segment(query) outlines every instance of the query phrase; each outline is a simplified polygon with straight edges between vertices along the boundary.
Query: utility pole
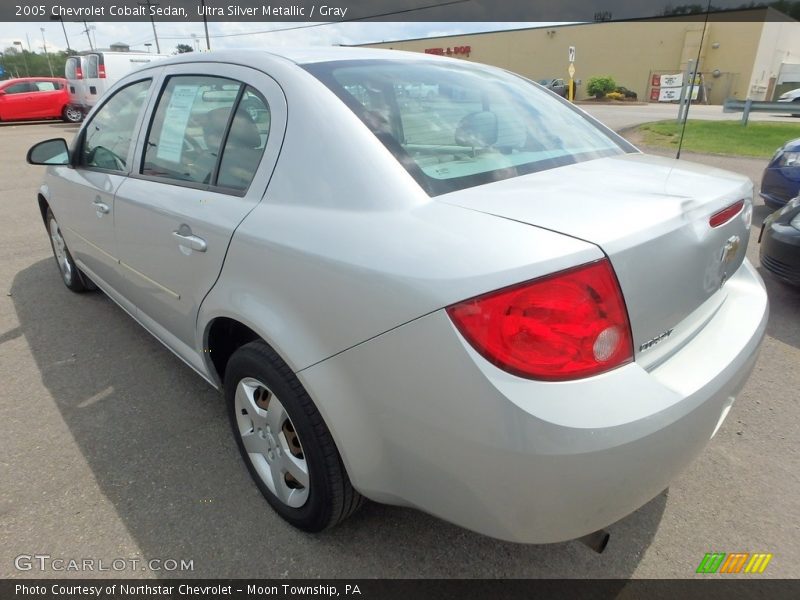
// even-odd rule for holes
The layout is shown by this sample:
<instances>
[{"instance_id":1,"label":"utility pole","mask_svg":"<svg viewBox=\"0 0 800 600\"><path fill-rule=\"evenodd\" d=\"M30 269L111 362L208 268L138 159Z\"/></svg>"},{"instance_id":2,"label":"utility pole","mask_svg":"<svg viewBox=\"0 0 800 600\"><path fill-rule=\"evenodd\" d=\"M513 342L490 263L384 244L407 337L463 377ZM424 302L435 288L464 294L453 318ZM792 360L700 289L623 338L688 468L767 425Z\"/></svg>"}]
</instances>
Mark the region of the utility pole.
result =
<instances>
[{"instance_id":1,"label":"utility pole","mask_svg":"<svg viewBox=\"0 0 800 600\"><path fill-rule=\"evenodd\" d=\"M43 42L43 48L47 61L51 77L54 77L52 66L47 49L45 37L45 28L40 28L42 34Z\"/></svg>"},{"instance_id":2,"label":"utility pole","mask_svg":"<svg viewBox=\"0 0 800 600\"><path fill-rule=\"evenodd\" d=\"M61 24L63 33L65 38L67 53L71 48L70 43L68 37L63 19L60 14L59 16L58 14L57 20L59 20ZM51 17L52 20L56 20L56 17Z\"/></svg>"},{"instance_id":3,"label":"utility pole","mask_svg":"<svg viewBox=\"0 0 800 600\"><path fill-rule=\"evenodd\" d=\"M204 25L205 35L207 46L207 50L210 51L210 40L208 31L207 18L205 8L205 0L201 0L201 5L203 9L203 21Z\"/></svg>"},{"instance_id":4,"label":"utility pole","mask_svg":"<svg viewBox=\"0 0 800 600\"><path fill-rule=\"evenodd\" d=\"M84 32L86 35L90 46L90 50L94 51L94 47L90 36L90 30L88 25L86 21L84 20L83 22L85 27Z\"/></svg>"},{"instance_id":5,"label":"utility pole","mask_svg":"<svg viewBox=\"0 0 800 600\"><path fill-rule=\"evenodd\" d=\"M138 2L140 6L147 6L148 15L149 13L156 45L157 53L160 54L160 46L153 15L150 11L150 6L158 6L158 3L151 2L151 0L146 0Z\"/></svg>"}]
</instances>

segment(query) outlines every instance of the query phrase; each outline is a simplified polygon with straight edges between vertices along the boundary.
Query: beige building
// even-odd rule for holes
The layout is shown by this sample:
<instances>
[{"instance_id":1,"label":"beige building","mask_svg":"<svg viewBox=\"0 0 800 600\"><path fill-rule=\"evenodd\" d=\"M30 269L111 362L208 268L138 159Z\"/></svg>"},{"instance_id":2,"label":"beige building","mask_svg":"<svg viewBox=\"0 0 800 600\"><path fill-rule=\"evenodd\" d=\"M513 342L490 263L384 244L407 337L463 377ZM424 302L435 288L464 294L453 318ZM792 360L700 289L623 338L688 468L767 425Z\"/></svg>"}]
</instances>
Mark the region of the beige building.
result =
<instances>
[{"instance_id":1,"label":"beige building","mask_svg":"<svg viewBox=\"0 0 800 600\"><path fill-rule=\"evenodd\" d=\"M576 99L587 98L586 83L593 76L610 75L620 85L636 92L640 100L662 101L670 96L661 91L661 79L655 75L684 73L689 60L696 61L704 24L694 19L676 18L566 25L378 43L365 46L445 54L466 60L495 65L521 74L531 79L560 78L568 80L569 48L575 47ZM786 90L800 87L800 24L771 9L761 9L712 14L700 50L699 71L703 77L700 100L719 105L727 98L773 99Z\"/></svg>"}]
</instances>

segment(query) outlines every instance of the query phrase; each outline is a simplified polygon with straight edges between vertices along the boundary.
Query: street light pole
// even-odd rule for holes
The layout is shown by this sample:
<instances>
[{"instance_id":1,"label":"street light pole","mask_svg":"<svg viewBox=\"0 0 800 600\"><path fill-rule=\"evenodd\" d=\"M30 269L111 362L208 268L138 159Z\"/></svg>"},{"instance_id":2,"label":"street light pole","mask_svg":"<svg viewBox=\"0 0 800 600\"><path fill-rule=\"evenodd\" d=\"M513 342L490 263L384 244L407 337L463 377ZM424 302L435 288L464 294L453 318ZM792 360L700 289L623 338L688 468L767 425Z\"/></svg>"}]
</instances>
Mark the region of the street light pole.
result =
<instances>
[{"instance_id":1,"label":"street light pole","mask_svg":"<svg viewBox=\"0 0 800 600\"><path fill-rule=\"evenodd\" d=\"M43 42L43 49L47 60L48 66L50 72L50 76L53 77L54 75L51 62L47 50L45 35L45 28L40 28L42 34Z\"/></svg>"},{"instance_id":2,"label":"street light pole","mask_svg":"<svg viewBox=\"0 0 800 600\"><path fill-rule=\"evenodd\" d=\"M24 53L24 47L21 41L14 41L13 44L20 47L20 51L22 55L26 71L26 76L30 77L30 72L28 67L27 60Z\"/></svg>"}]
</instances>

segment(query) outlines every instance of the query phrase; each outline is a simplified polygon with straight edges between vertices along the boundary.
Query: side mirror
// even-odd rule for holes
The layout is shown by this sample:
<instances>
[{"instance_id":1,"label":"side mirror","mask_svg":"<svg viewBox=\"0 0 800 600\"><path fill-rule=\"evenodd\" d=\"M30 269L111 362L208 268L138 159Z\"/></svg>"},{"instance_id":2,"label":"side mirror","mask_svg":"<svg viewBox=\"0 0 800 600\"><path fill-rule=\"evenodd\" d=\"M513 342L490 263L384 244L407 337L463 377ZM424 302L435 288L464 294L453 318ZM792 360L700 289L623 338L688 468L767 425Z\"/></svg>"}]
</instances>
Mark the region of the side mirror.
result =
<instances>
[{"instance_id":1,"label":"side mirror","mask_svg":"<svg viewBox=\"0 0 800 600\"><path fill-rule=\"evenodd\" d=\"M66 142L62 137L41 142L31 147L27 154L26 159L29 164L38 165L66 165L70 163L69 150Z\"/></svg>"}]
</instances>

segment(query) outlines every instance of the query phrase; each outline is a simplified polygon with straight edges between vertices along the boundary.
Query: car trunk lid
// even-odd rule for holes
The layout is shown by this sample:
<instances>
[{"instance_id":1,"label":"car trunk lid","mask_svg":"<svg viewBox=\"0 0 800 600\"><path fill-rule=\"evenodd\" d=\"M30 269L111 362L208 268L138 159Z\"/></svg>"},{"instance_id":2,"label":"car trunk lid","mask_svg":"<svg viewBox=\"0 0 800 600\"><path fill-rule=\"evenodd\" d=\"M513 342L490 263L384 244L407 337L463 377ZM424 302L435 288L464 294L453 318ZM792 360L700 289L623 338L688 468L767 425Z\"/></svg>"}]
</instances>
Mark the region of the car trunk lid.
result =
<instances>
[{"instance_id":1,"label":"car trunk lid","mask_svg":"<svg viewBox=\"0 0 800 600\"><path fill-rule=\"evenodd\" d=\"M724 301L724 283L738 268L744 259L749 236L749 225L752 208L752 182L743 176L690 163L635 153L580 163L439 196L440 201L562 233L598 245L612 262L624 295L630 318L637 362L649 367L663 359L694 335ZM709 218L740 200L745 200L742 210L716 228L710 225Z\"/></svg>"}]
</instances>

